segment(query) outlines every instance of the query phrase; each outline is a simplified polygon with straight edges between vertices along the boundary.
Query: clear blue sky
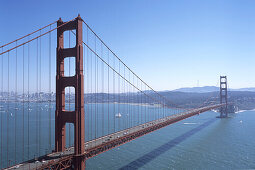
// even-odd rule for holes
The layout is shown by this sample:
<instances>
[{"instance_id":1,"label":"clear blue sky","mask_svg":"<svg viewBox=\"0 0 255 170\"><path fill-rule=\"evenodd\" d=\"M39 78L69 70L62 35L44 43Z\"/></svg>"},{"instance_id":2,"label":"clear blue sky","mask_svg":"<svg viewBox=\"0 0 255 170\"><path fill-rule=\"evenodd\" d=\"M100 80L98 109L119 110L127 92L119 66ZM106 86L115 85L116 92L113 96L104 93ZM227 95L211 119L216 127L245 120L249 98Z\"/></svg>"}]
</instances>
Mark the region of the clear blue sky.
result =
<instances>
[{"instance_id":1,"label":"clear blue sky","mask_svg":"<svg viewBox=\"0 0 255 170\"><path fill-rule=\"evenodd\" d=\"M169 90L182 87L196 86L199 79L199 86L212 85L216 85L220 75L228 75L229 83L231 88L250 87L255 87L255 66L255 0L249 0L158 0L72 0L1 0L0 5L0 19L1 23L0 32L0 45L8 42L28 33L62 17L63 20L69 20L76 17L79 12L84 19L124 62L156 90Z\"/></svg>"}]
</instances>

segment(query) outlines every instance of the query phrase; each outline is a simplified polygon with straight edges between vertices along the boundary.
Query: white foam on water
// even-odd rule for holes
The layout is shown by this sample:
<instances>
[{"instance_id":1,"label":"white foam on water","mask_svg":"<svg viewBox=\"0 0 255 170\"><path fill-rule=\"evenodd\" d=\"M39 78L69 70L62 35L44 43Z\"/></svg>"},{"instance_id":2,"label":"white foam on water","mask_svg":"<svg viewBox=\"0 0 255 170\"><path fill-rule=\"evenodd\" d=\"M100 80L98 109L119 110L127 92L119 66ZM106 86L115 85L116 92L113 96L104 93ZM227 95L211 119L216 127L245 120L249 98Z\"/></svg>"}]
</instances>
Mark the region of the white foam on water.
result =
<instances>
[{"instance_id":1,"label":"white foam on water","mask_svg":"<svg viewBox=\"0 0 255 170\"><path fill-rule=\"evenodd\" d=\"M246 111L248 110L239 110L239 111L235 113L241 113Z\"/></svg>"},{"instance_id":2,"label":"white foam on water","mask_svg":"<svg viewBox=\"0 0 255 170\"><path fill-rule=\"evenodd\" d=\"M185 124L198 124L196 123L182 123Z\"/></svg>"}]
</instances>

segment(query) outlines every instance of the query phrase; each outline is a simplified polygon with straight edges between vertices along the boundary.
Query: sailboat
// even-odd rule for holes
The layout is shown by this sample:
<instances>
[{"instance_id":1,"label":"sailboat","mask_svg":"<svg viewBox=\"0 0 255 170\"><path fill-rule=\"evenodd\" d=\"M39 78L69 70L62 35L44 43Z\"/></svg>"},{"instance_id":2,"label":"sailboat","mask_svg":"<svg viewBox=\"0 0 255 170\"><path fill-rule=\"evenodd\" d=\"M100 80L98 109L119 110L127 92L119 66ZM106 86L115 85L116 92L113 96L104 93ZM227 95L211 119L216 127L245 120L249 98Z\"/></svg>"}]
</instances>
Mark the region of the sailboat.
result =
<instances>
[{"instance_id":1,"label":"sailboat","mask_svg":"<svg viewBox=\"0 0 255 170\"><path fill-rule=\"evenodd\" d=\"M116 118L120 118L122 116L121 113L119 113L115 115Z\"/></svg>"}]
</instances>

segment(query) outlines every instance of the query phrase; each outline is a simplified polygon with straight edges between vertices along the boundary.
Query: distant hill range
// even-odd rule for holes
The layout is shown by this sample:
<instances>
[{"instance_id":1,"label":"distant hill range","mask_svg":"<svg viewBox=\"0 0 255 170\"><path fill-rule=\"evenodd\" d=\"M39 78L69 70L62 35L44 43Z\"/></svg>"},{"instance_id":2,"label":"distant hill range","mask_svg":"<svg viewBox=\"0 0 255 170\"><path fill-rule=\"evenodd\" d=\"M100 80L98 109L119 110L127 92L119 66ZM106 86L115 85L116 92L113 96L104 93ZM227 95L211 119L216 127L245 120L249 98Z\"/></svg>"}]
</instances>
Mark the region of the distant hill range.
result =
<instances>
[{"instance_id":1,"label":"distant hill range","mask_svg":"<svg viewBox=\"0 0 255 170\"><path fill-rule=\"evenodd\" d=\"M182 88L171 91L159 91L156 93L150 90L141 92L123 93L113 93L109 94L105 93L85 93L84 99L85 103L137 103L158 104L158 100L159 96L157 93L165 97L166 104L170 107L193 108L204 106L211 104L220 103L219 92L219 87L211 86L207 86L203 87ZM230 89L228 93L228 101L241 110L250 110L255 109L255 88L243 88L239 89ZM34 102L38 100L38 93L30 93L29 97L26 95L19 94L17 97L14 92L11 92L9 96L7 92L0 92L0 101L6 101L6 99L13 101L27 101ZM55 93L40 93L40 101L48 101L50 97L54 103L55 99ZM70 96L70 101L75 103L75 95L72 93ZM146 93L148 97L144 97ZM65 99L68 101L68 98Z\"/></svg>"},{"instance_id":2,"label":"distant hill range","mask_svg":"<svg viewBox=\"0 0 255 170\"><path fill-rule=\"evenodd\" d=\"M219 87L213 86L205 86L203 87L193 87L181 88L173 90L174 91L182 92L191 93L206 93L219 91ZM255 92L255 88L253 87L249 88L246 88L232 89L230 87L229 91L242 91Z\"/></svg>"}]
</instances>

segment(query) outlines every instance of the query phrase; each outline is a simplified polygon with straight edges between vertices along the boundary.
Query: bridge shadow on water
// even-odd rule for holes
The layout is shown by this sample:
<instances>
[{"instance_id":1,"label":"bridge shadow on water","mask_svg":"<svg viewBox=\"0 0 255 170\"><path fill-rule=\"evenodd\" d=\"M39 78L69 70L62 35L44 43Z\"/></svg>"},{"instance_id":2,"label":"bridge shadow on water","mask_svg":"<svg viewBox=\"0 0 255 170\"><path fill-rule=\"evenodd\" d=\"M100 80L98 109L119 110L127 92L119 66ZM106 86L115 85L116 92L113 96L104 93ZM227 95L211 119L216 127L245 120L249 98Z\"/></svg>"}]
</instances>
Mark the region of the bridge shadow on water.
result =
<instances>
[{"instance_id":1,"label":"bridge shadow on water","mask_svg":"<svg viewBox=\"0 0 255 170\"><path fill-rule=\"evenodd\" d=\"M189 131L162 145L148 153L135 160L128 164L120 168L119 170L124 170L137 169L143 166L148 163L154 159L172 148L198 132L203 129L205 128L217 120L217 118L213 118L206 122L193 129Z\"/></svg>"}]
</instances>

